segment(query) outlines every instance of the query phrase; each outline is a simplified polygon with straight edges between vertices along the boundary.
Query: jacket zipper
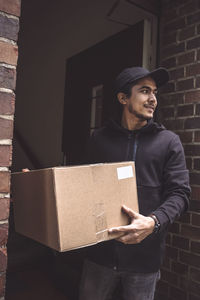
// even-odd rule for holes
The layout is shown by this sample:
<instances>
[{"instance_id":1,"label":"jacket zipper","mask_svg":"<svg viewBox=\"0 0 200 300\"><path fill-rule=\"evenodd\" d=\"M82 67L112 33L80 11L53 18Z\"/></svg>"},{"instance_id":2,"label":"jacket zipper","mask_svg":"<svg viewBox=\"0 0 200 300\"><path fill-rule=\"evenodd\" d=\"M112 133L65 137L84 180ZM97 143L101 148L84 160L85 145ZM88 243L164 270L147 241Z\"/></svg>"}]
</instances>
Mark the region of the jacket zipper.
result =
<instances>
[{"instance_id":1,"label":"jacket zipper","mask_svg":"<svg viewBox=\"0 0 200 300\"><path fill-rule=\"evenodd\" d=\"M133 148L133 161L135 161L136 157L137 150L138 144L138 137L139 133L138 132L135 136L135 138Z\"/></svg>"},{"instance_id":2,"label":"jacket zipper","mask_svg":"<svg viewBox=\"0 0 200 300\"><path fill-rule=\"evenodd\" d=\"M133 150L133 154L132 158L134 162L136 158L137 149L138 145L138 134L139 136L138 132L137 135L136 133L134 137ZM129 159L131 153L129 152L132 150L130 146L131 145L131 141L133 137L133 135L131 134L128 135L128 139L127 154L127 159Z\"/></svg>"},{"instance_id":3,"label":"jacket zipper","mask_svg":"<svg viewBox=\"0 0 200 300\"><path fill-rule=\"evenodd\" d=\"M127 149L126 160L130 159L129 158L130 144L131 144L132 134L129 134L128 137L128 144Z\"/></svg>"}]
</instances>

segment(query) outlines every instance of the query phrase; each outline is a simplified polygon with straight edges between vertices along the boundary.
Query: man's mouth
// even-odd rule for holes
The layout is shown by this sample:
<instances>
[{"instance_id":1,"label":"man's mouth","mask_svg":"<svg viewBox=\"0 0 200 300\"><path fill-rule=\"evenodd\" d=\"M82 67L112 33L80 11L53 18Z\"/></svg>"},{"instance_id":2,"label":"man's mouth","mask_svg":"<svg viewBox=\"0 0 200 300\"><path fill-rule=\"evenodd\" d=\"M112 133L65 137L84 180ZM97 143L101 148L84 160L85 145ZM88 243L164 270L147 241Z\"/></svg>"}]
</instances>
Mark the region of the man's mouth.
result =
<instances>
[{"instance_id":1,"label":"man's mouth","mask_svg":"<svg viewBox=\"0 0 200 300\"><path fill-rule=\"evenodd\" d=\"M145 108L150 109L154 111L155 110L155 106L149 105L145 104L147 105L144 105Z\"/></svg>"}]
</instances>

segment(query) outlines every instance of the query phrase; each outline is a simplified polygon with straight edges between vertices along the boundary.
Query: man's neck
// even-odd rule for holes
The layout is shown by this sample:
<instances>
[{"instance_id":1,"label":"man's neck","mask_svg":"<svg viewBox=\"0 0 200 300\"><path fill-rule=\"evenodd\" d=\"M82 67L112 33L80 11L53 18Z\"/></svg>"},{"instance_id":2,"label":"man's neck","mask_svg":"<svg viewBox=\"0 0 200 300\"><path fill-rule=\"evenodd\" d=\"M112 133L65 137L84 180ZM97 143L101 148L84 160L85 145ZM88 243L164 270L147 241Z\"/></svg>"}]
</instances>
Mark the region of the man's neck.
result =
<instances>
[{"instance_id":1,"label":"man's neck","mask_svg":"<svg viewBox=\"0 0 200 300\"><path fill-rule=\"evenodd\" d=\"M125 128L132 131L133 130L137 130L143 127L147 124L147 120L142 120L138 118L126 118L125 115L122 115L121 125Z\"/></svg>"}]
</instances>

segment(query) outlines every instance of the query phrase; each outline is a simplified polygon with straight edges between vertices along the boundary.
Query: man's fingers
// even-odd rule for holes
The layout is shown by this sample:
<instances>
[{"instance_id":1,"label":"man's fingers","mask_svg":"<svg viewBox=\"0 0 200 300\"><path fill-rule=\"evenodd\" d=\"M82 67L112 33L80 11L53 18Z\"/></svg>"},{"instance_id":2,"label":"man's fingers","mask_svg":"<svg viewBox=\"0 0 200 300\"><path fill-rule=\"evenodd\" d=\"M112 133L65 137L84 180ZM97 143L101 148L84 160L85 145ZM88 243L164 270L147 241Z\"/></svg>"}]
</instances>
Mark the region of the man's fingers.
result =
<instances>
[{"instance_id":1,"label":"man's fingers","mask_svg":"<svg viewBox=\"0 0 200 300\"><path fill-rule=\"evenodd\" d=\"M131 233L128 234L118 238L117 240L120 242L124 243L125 244L135 244L140 243L141 240L140 240L138 235L135 235Z\"/></svg>"},{"instance_id":2,"label":"man's fingers","mask_svg":"<svg viewBox=\"0 0 200 300\"><path fill-rule=\"evenodd\" d=\"M31 171L27 168L24 168L23 170L22 168L22 172L27 172Z\"/></svg>"},{"instance_id":3,"label":"man's fingers","mask_svg":"<svg viewBox=\"0 0 200 300\"><path fill-rule=\"evenodd\" d=\"M110 228L108 231L110 233L118 232L122 232L133 231L133 228L130 228L130 225L125 225L127 226L122 226Z\"/></svg>"},{"instance_id":4,"label":"man's fingers","mask_svg":"<svg viewBox=\"0 0 200 300\"><path fill-rule=\"evenodd\" d=\"M125 205L122 206L123 213L124 211L127 215L128 214L129 217L133 218L137 218L138 217L138 213L137 213L130 208L129 208Z\"/></svg>"}]
</instances>

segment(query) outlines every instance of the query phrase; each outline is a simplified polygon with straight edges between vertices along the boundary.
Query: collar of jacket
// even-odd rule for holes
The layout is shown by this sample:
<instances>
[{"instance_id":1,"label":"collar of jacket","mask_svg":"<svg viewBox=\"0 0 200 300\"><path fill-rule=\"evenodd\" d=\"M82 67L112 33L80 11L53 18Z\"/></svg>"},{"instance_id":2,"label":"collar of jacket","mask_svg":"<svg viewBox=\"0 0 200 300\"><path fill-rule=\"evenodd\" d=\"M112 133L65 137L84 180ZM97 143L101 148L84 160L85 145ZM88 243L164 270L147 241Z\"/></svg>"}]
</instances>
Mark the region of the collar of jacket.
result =
<instances>
[{"instance_id":1,"label":"collar of jacket","mask_svg":"<svg viewBox=\"0 0 200 300\"><path fill-rule=\"evenodd\" d=\"M127 135L139 133L156 132L164 130L166 130L166 128L161 124L154 122L153 119L148 120L146 125L143 127L137 130L129 130L121 126L120 123L112 119L108 121L107 127L110 128L112 130L119 132L120 132Z\"/></svg>"}]
</instances>

